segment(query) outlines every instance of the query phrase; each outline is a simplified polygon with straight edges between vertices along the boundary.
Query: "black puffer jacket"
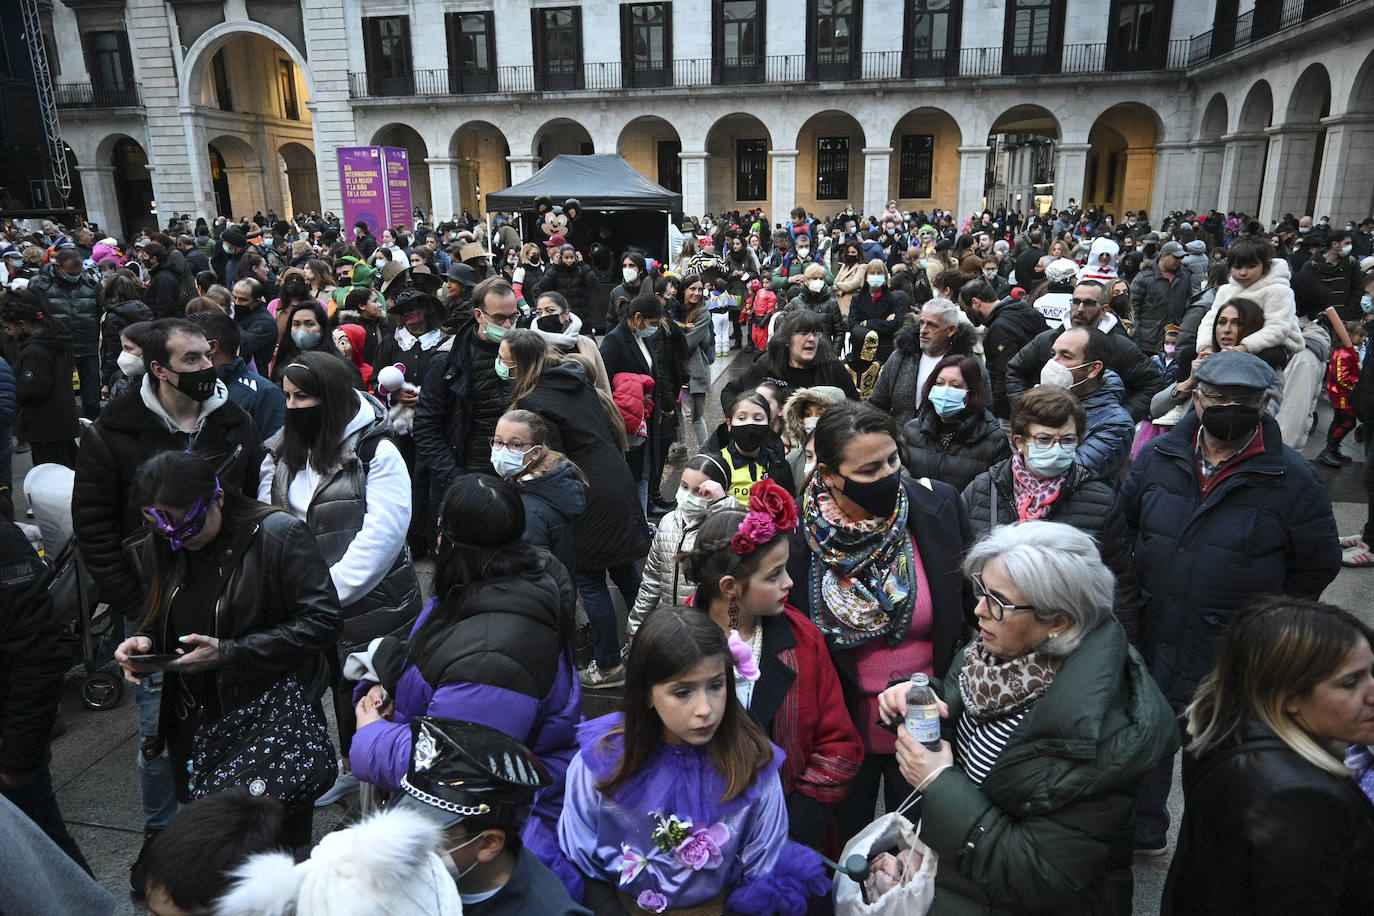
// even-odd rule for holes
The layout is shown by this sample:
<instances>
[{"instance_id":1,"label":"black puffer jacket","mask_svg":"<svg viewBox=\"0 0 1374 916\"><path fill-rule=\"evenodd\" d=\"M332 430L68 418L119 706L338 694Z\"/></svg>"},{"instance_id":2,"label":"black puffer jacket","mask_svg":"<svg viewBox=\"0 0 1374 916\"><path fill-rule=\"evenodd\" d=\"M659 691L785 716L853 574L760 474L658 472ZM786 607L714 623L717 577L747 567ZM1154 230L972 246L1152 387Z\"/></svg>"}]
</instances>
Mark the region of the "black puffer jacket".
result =
<instances>
[{"instance_id":1,"label":"black puffer jacket","mask_svg":"<svg viewBox=\"0 0 1374 916\"><path fill-rule=\"evenodd\" d=\"M127 503L134 472L148 457L166 450L193 451L218 469L228 460L227 466L217 472L222 485L251 494L257 493L258 470L261 464L260 438L249 414L218 391L207 404L217 403L194 434L171 430L163 419L144 404L141 388L135 388L107 403L98 420L82 434L74 481L72 524L82 556L103 600L121 611L131 611L138 602L141 588L138 574L130 564L120 544L127 535L143 528L140 508Z\"/></svg>"},{"instance_id":2,"label":"black puffer jacket","mask_svg":"<svg viewBox=\"0 0 1374 916\"><path fill-rule=\"evenodd\" d=\"M1042 520L1069 524L1097 540L1102 560L1116 575L1115 612L1132 643L1136 643L1139 617L1137 577L1132 557L1130 536L1121 514L1111 512L1116 493L1110 485L1075 463L1068 471L1058 497ZM968 514L975 542L985 536L997 525L1016 524L1019 519L1014 497L1012 459L1007 457L973 479L963 491L963 501Z\"/></svg>"},{"instance_id":3,"label":"black puffer jacket","mask_svg":"<svg viewBox=\"0 0 1374 916\"><path fill-rule=\"evenodd\" d=\"M996 306L984 323L986 327L983 344L985 363L992 385L991 409L996 416L1003 419L1009 418L1011 406L1007 392L1007 367L1011 360L1026 344L1046 330L1044 317L1031 305L1020 299L1011 299Z\"/></svg>"},{"instance_id":4,"label":"black puffer jacket","mask_svg":"<svg viewBox=\"0 0 1374 916\"><path fill-rule=\"evenodd\" d=\"M126 327L141 321L150 321L154 319L152 311L140 300L127 300L122 302L107 305L101 325L100 370L101 384L109 387L121 373L117 364L118 355L122 352L121 334Z\"/></svg>"},{"instance_id":5,"label":"black puffer jacket","mask_svg":"<svg viewBox=\"0 0 1374 916\"><path fill-rule=\"evenodd\" d=\"M599 314L601 297L599 296L600 282L595 270L586 262L578 261L569 266L556 259L545 271L538 284L526 297L526 301L535 301L539 295L552 291L558 292L566 298L572 310L590 327L597 328L605 326L603 316Z\"/></svg>"},{"instance_id":6,"label":"black puffer jacket","mask_svg":"<svg viewBox=\"0 0 1374 916\"><path fill-rule=\"evenodd\" d=\"M441 493L454 476L479 459L489 460L488 456L470 454L469 443L474 417L478 412L495 410L497 418L506 407L507 397L503 389L497 398L495 390L478 393L473 385L477 358L484 348L475 343L476 319L459 328L447 353L431 359L425 373L415 414L413 436L417 457L432 475ZM492 345L492 372L494 378L495 345Z\"/></svg>"},{"instance_id":7,"label":"black puffer jacket","mask_svg":"<svg viewBox=\"0 0 1374 916\"><path fill-rule=\"evenodd\" d=\"M72 336L73 353L78 357L97 355L99 351L99 330L101 285L92 272L83 270L74 278L68 277L57 268L56 262L49 262L30 281L29 288L43 304L45 311L60 319Z\"/></svg>"},{"instance_id":8,"label":"black puffer jacket","mask_svg":"<svg viewBox=\"0 0 1374 916\"><path fill-rule=\"evenodd\" d=\"M0 609L0 774L34 773L47 750L53 722L58 711L64 673L70 665L70 653L60 641L51 598L44 586L49 572L20 529L11 522L0 520Z\"/></svg>"},{"instance_id":9,"label":"black puffer jacket","mask_svg":"<svg viewBox=\"0 0 1374 916\"><path fill-rule=\"evenodd\" d=\"M70 334L60 323L54 322L43 330L29 335L19 342L17 359L13 367L16 380L17 414L13 428L15 433L26 441L40 443L59 442L76 438L80 431L71 386L72 363Z\"/></svg>"},{"instance_id":10,"label":"black puffer jacket","mask_svg":"<svg viewBox=\"0 0 1374 916\"><path fill-rule=\"evenodd\" d=\"M518 480L519 490L526 515L525 539L535 546L549 550L563 565L571 576L576 570L576 556L572 526L585 509L587 488L574 465L566 462L539 477Z\"/></svg>"},{"instance_id":11,"label":"black puffer jacket","mask_svg":"<svg viewBox=\"0 0 1374 916\"><path fill-rule=\"evenodd\" d=\"M1327 772L1306 761L1258 720L1243 721L1230 741L1206 752L1184 777L1185 809L1160 909L1165 916L1212 916L1216 914L1367 914L1374 912L1374 808L1351 778Z\"/></svg>"},{"instance_id":12,"label":"black puffer jacket","mask_svg":"<svg viewBox=\"0 0 1374 916\"><path fill-rule=\"evenodd\" d=\"M906 293L887 287L874 290L865 283L850 301L847 323L850 329L862 323L870 330L878 331L879 336L878 359L884 362L893 351L894 337L902 330L904 320L911 307L911 301Z\"/></svg>"},{"instance_id":13,"label":"black puffer jacket","mask_svg":"<svg viewBox=\"0 0 1374 916\"><path fill-rule=\"evenodd\" d=\"M563 453L578 466L589 483L585 509L574 524L577 569L596 570L641 560L646 554L651 540L630 468L613 440L609 415L579 364L568 362L547 369L535 389L520 401L518 406L538 413L549 426L549 448Z\"/></svg>"},{"instance_id":14,"label":"black puffer jacket","mask_svg":"<svg viewBox=\"0 0 1374 916\"><path fill-rule=\"evenodd\" d=\"M973 479L995 463L1010 457L1011 449L1005 434L990 412L965 410L953 426L954 438L947 447L941 444L941 435L952 431L929 405L925 405L920 413L902 428L902 435L906 448L906 465L908 473L914 477L928 477L946 482L962 492Z\"/></svg>"},{"instance_id":15,"label":"black puffer jacket","mask_svg":"<svg viewBox=\"0 0 1374 916\"><path fill-rule=\"evenodd\" d=\"M182 298L184 283L184 275L170 259L167 263L159 264L152 272L145 290L146 301L156 318L166 318L183 317L185 302Z\"/></svg>"},{"instance_id":16,"label":"black puffer jacket","mask_svg":"<svg viewBox=\"0 0 1374 916\"><path fill-rule=\"evenodd\" d=\"M257 517L221 534L212 546L221 552L220 566L223 571L218 594L204 597L214 604L221 665L213 671L224 713L258 697L269 683L295 671L308 696L318 698L327 680L328 665L325 658L343 632L343 619L327 565L305 523L286 512L264 508ZM163 587L164 603L157 620L139 634L152 638L155 654L175 651L179 634L170 632L168 604L184 571L182 562L174 562ZM157 544L150 538L144 542L144 566L151 569ZM162 727L166 729L176 704L163 704Z\"/></svg>"}]
</instances>

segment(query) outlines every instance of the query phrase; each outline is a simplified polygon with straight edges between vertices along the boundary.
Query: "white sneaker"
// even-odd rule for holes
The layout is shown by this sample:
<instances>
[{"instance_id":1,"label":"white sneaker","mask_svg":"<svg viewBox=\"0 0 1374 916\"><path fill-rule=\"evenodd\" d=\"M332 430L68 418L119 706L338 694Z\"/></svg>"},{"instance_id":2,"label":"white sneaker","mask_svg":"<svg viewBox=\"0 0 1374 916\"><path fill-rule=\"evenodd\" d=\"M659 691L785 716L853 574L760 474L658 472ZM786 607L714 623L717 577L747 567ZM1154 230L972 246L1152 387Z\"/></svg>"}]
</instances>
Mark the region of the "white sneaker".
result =
<instances>
[{"instance_id":1,"label":"white sneaker","mask_svg":"<svg viewBox=\"0 0 1374 916\"><path fill-rule=\"evenodd\" d=\"M1343 550L1348 548L1365 545L1361 533L1356 535L1348 536L1340 538L1339 545Z\"/></svg>"},{"instance_id":2,"label":"white sneaker","mask_svg":"<svg viewBox=\"0 0 1374 916\"><path fill-rule=\"evenodd\" d=\"M596 662L592 661L587 667L579 671L579 677L582 687L589 689L606 689L624 686L625 681L625 668L622 663L608 670L602 670Z\"/></svg>"},{"instance_id":3,"label":"white sneaker","mask_svg":"<svg viewBox=\"0 0 1374 916\"><path fill-rule=\"evenodd\" d=\"M318 808L327 807L350 795L357 793L360 787L360 779L352 772L343 770L340 762L340 774L333 786L314 802L314 806Z\"/></svg>"}]
</instances>

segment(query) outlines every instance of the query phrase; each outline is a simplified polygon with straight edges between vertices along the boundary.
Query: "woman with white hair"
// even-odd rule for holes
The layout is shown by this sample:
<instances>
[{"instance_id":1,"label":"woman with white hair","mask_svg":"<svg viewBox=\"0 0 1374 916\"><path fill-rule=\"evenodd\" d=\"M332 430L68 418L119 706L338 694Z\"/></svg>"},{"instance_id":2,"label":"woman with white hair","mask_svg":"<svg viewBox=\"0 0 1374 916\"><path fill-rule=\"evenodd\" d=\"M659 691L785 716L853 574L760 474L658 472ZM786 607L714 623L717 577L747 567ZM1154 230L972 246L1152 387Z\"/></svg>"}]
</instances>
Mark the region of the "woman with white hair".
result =
<instances>
[{"instance_id":1,"label":"woman with white hair","mask_svg":"<svg viewBox=\"0 0 1374 916\"><path fill-rule=\"evenodd\" d=\"M973 583L978 636L957 655L943 684L931 680L943 700L946 740L932 750L899 728L896 755L903 777L922 795L921 838L940 855L932 913L979 912L1129 913L1131 908L1132 806L1142 775L1179 747L1178 730L1170 707L1112 614L1114 580L1091 537L1065 524L1035 521L996 528L969 551L963 570ZM890 723L905 716L907 684L897 684L880 695L880 716Z\"/></svg>"}]
</instances>

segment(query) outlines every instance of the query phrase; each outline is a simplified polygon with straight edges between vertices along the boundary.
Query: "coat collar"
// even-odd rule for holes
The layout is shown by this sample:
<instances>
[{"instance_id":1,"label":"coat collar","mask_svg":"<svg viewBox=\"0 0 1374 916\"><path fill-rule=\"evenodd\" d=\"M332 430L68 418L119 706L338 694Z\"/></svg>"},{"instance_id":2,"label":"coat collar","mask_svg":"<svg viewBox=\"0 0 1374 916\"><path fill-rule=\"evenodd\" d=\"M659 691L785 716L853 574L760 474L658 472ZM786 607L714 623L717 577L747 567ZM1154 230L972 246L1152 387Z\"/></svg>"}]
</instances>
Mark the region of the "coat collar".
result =
<instances>
[{"instance_id":1,"label":"coat collar","mask_svg":"<svg viewBox=\"0 0 1374 916\"><path fill-rule=\"evenodd\" d=\"M759 623L763 628L759 667L761 676L755 684L750 705L750 715L768 732L786 694L796 680L798 674L783 662L780 656L784 651L797 645L796 637L787 621L786 610L783 614L759 619Z\"/></svg>"}]
</instances>

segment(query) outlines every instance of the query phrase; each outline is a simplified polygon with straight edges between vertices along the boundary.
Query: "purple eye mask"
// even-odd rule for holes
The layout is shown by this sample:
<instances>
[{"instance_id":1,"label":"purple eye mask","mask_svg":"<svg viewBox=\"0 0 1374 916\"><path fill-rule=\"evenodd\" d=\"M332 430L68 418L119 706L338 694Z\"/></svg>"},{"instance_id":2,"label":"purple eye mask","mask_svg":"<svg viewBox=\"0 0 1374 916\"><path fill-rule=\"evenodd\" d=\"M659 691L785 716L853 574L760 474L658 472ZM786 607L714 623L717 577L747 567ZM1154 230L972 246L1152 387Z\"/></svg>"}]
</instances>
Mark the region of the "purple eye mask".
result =
<instances>
[{"instance_id":1,"label":"purple eye mask","mask_svg":"<svg viewBox=\"0 0 1374 916\"><path fill-rule=\"evenodd\" d=\"M208 518L209 510L215 499L222 492L217 479L215 489L210 495L193 503L179 523L170 513L151 507L144 507L143 512L152 520L145 519L146 524L167 539L173 551L181 549L186 541L191 540L202 531Z\"/></svg>"}]
</instances>

